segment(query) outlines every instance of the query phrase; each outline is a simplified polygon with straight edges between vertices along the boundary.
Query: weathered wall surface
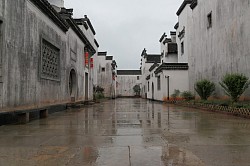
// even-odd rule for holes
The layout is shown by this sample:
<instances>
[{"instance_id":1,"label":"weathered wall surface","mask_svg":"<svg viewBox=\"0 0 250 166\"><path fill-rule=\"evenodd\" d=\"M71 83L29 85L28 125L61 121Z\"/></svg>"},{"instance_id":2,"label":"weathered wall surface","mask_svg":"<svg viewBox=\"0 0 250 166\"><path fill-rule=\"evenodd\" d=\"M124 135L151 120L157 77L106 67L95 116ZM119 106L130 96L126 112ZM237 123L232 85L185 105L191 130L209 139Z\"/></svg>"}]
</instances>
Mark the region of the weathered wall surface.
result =
<instances>
[{"instance_id":1,"label":"weathered wall surface","mask_svg":"<svg viewBox=\"0 0 250 166\"><path fill-rule=\"evenodd\" d=\"M149 87L148 98L160 101L164 101L168 99L168 93L171 100L171 95L173 94L175 89L178 90L182 91L180 92L188 91L189 89L189 84L188 71L186 70L164 70L164 71L155 77L156 76L150 78L149 83ZM158 89L157 82L157 77L159 76L160 78L160 89ZM169 87L169 93L168 90L168 85ZM151 75L153 74L154 76L153 72ZM169 85L168 83L169 81Z\"/></svg>"},{"instance_id":2,"label":"weathered wall surface","mask_svg":"<svg viewBox=\"0 0 250 166\"><path fill-rule=\"evenodd\" d=\"M193 11L191 20L192 24L192 28L191 35L192 37L190 45L193 46L189 54L193 56L192 61L193 66L190 66L190 76L190 89L198 79L206 78L216 83L216 96L223 96L224 94L218 83L226 73L243 73L250 77L250 55L249 57L250 49L250 11L250 0L244 0L239 1L231 0L223 1L219 0L200 0ZM207 28L207 15L212 11L212 28ZM249 89L245 95L250 96L250 91Z\"/></svg>"},{"instance_id":3,"label":"weathered wall surface","mask_svg":"<svg viewBox=\"0 0 250 166\"><path fill-rule=\"evenodd\" d=\"M84 50L85 45L84 44L71 28L70 28L67 33L67 48L66 59L66 63L65 67L66 73L65 75L66 79L66 86L67 94L72 97L75 97L77 101L78 100L85 100L85 95L89 96L89 92L87 91L86 93L85 88L85 86L89 86L90 83L85 82L86 73L88 74L88 78L90 76L89 69L85 67L85 63ZM76 88L72 94L69 94L69 84L70 72L71 70L75 70L76 74Z\"/></svg>"},{"instance_id":4,"label":"weathered wall surface","mask_svg":"<svg viewBox=\"0 0 250 166\"><path fill-rule=\"evenodd\" d=\"M163 62L164 63L178 63L178 58L177 54L166 54L168 55L164 55Z\"/></svg>"},{"instance_id":5,"label":"weathered wall surface","mask_svg":"<svg viewBox=\"0 0 250 166\"><path fill-rule=\"evenodd\" d=\"M117 84L118 82L117 89L117 95L120 96L124 97L135 96L136 94L134 92L133 87L136 85L142 86L140 84L140 80L141 79L137 80L137 76L135 75L118 75L117 78ZM140 79L140 76L139 77Z\"/></svg>"},{"instance_id":6,"label":"weathered wall surface","mask_svg":"<svg viewBox=\"0 0 250 166\"><path fill-rule=\"evenodd\" d=\"M85 74L90 72L84 65L84 44L71 28L65 33L32 3L28 0L19 0L11 1L7 1L1 1L0 6L5 2L5 12L3 16L4 32L3 59L2 81L1 106L3 108L10 108L22 106L25 107L37 107L45 105L69 102L73 96L77 100L81 100L85 98ZM75 86L73 89L74 93L70 94L69 82L70 76L70 71L73 69L76 73ZM52 70L57 73L55 77L52 73L48 73L43 76L45 67L47 71ZM57 54L53 51L59 52L57 56L51 56L51 54ZM44 41L46 41L46 48L44 48ZM47 54L49 55L46 57L41 55Z\"/></svg>"},{"instance_id":7,"label":"weathered wall surface","mask_svg":"<svg viewBox=\"0 0 250 166\"><path fill-rule=\"evenodd\" d=\"M115 85L115 81L113 80L112 79L112 72L111 65L112 61L106 60L106 56L98 56L99 67L98 65L97 69L98 67L98 77L97 79L98 85L104 88L104 93L105 97L111 97L111 91L114 85ZM104 72L103 70L104 68Z\"/></svg>"},{"instance_id":8,"label":"weathered wall surface","mask_svg":"<svg viewBox=\"0 0 250 166\"><path fill-rule=\"evenodd\" d=\"M66 34L64 33L40 12L33 4L28 1L22 0L18 0L16 1L6 1L6 12L4 16L5 20L5 41L3 63L3 106L13 107L22 105L39 104L50 102L53 102L65 100L66 91L65 86L65 70L60 70L60 81L52 81L39 78L39 72L41 49L41 39L44 37L60 49L60 66L65 66L65 56Z\"/></svg>"},{"instance_id":9,"label":"weathered wall surface","mask_svg":"<svg viewBox=\"0 0 250 166\"><path fill-rule=\"evenodd\" d=\"M190 26L192 25L191 22L192 19L190 19L192 14L191 11L190 6L191 5L187 4L181 13L178 18L179 26L177 30L176 29L176 33L177 35L176 40L178 47L178 62L181 63L188 63L189 61L189 54L188 50L190 49L191 46L189 45L192 44L192 41L190 40L191 36L190 31L192 27ZM181 47L181 43L183 42L184 44L184 54L182 54ZM183 36L183 37L178 36L180 35L180 34L184 29L185 32Z\"/></svg>"},{"instance_id":10,"label":"weathered wall surface","mask_svg":"<svg viewBox=\"0 0 250 166\"><path fill-rule=\"evenodd\" d=\"M141 78L142 86L142 90L141 94L142 92L142 97L145 98L146 98L146 94L148 93L148 87L147 89L148 85L148 80L147 82L146 78L150 73L149 71L150 67L154 64L152 63L146 63L146 59L142 57L142 74Z\"/></svg>"}]
</instances>

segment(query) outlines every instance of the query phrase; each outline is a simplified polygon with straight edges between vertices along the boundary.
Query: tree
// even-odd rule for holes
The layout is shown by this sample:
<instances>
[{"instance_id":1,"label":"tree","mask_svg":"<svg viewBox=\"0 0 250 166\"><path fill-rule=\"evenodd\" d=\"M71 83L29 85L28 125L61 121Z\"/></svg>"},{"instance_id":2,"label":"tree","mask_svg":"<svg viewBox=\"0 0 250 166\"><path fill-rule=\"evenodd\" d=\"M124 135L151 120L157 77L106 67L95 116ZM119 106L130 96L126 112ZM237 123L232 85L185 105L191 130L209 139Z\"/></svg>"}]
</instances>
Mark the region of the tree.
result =
<instances>
[{"instance_id":1,"label":"tree","mask_svg":"<svg viewBox=\"0 0 250 166\"><path fill-rule=\"evenodd\" d=\"M204 79L202 80L201 80L197 82L196 82L195 86L195 90L201 98L203 100L207 100L212 94L215 90L215 85L214 83L209 81L209 80Z\"/></svg>"},{"instance_id":2,"label":"tree","mask_svg":"<svg viewBox=\"0 0 250 166\"><path fill-rule=\"evenodd\" d=\"M140 96L140 93L141 89L139 85L135 85L133 88L134 92L137 96Z\"/></svg>"},{"instance_id":3,"label":"tree","mask_svg":"<svg viewBox=\"0 0 250 166\"><path fill-rule=\"evenodd\" d=\"M250 82L249 83L249 78L242 74L235 73L233 74L227 74L222 78L222 82L219 83L222 87L227 95L230 97L233 102L237 102L238 101L240 97L249 86Z\"/></svg>"}]
</instances>

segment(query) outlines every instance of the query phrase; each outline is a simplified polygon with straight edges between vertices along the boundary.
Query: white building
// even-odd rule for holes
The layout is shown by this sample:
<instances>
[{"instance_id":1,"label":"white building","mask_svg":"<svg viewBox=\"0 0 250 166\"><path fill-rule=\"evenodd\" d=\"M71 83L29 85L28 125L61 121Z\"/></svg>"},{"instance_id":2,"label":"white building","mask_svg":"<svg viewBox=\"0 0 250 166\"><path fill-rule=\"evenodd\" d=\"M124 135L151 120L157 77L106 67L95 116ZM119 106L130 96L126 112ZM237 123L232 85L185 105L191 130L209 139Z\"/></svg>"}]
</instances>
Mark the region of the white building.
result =
<instances>
[{"instance_id":1,"label":"white building","mask_svg":"<svg viewBox=\"0 0 250 166\"><path fill-rule=\"evenodd\" d=\"M141 70L117 70L117 96L120 97L129 97L136 96L136 94L133 89L135 85L138 85L141 89Z\"/></svg>"},{"instance_id":2,"label":"white building","mask_svg":"<svg viewBox=\"0 0 250 166\"><path fill-rule=\"evenodd\" d=\"M179 40L177 37L177 43L182 43L184 40L184 56L188 57L189 69L189 82L190 90L194 91L194 84L201 79L207 79L214 82L216 85L216 91L214 95L215 98L224 98L225 94L219 83L224 75L227 73L242 73L249 77L250 63L250 30L249 32L250 24L250 7L249 2L245 0L241 1L205 0L185 0L177 12L179 24L179 28L177 25L177 34L184 39ZM241 99L250 99L250 89L248 89ZM183 27L185 27L184 37L181 32L182 32ZM184 58L184 62L186 62L186 58ZM178 44L180 49L181 45Z\"/></svg>"},{"instance_id":3,"label":"white building","mask_svg":"<svg viewBox=\"0 0 250 166\"><path fill-rule=\"evenodd\" d=\"M117 61L113 60L113 56L109 56L108 57L107 52L98 52L97 58L93 60L97 62L94 70L97 70L97 83L96 85L101 87L104 88L104 96L108 98L114 98L117 96L116 91L116 75L117 77L116 71L117 67L116 62Z\"/></svg>"},{"instance_id":4,"label":"white building","mask_svg":"<svg viewBox=\"0 0 250 166\"><path fill-rule=\"evenodd\" d=\"M147 54L146 50L145 48L142 52L141 57L141 70L142 75L141 79L142 87L142 98L147 98L147 95L149 91L148 86L149 83L146 78L150 75L150 74L149 70L152 65L156 63L159 64L161 63L161 55L159 54Z\"/></svg>"},{"instance_id":5,"label":"white building","mask_svg":"<svg viewBox=\"0 0 250 166\"><path fill-rule=\"evenodd\" d=\"M147 82L147 91L148 89L147 98L149 99L161 101L171 100L171 96L174 92L174 90L187 91L189 90L188 67L188 63L179 63L178 60L178 50L176 40L176 33L174 32L170 32L171 36L171 38L167 38L167 36L164 32L160 40L161 46L161 63L156 63L152 65L151 66L148 71L149 73L146 78Z\"/></svg>"},{"instance_id":6,"label":"white building","mask_svg":"<svg viewBox=\"0 0 250 166\"><path fill-rule=\"evenodd\" d=\"M63 0L27 0L9 0L7 1L0 1L0 94L0 107L1 111L5 109L9 111L24 108L38 108L56 105L66 105L66 103L73 101L83 101L92 99L91 82L91 72L89 60L97 51L97 46L95 43L95 35L94 31L86 28L91 26L86 17L76 20L72 17L73 9L64 9ZM87 24L84 27L80 24Z\"/></svg>"}]
</instances>

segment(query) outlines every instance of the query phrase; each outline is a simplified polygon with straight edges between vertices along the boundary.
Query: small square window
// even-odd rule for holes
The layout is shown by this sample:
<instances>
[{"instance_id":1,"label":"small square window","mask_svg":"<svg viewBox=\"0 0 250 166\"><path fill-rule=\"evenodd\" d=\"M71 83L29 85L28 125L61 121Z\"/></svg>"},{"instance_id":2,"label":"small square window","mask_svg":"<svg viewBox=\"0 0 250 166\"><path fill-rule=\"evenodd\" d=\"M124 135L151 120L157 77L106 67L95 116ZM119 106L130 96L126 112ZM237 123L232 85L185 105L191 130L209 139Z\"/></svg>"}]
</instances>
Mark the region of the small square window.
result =
<instances>
[{"instance_id":1,"label":"small square window","mask_svg":"<svg viewBox=\"0 0 250 166\"><path fill-rule=\"evenodd\" d=\"M181 45L181 54L184 54L184 42L182 42Z\"/></svg>"},{"instance_id":2,"label":"small square window","mask_svg":"<svg viewBox=\"0 0 250 166\"><path fill-rule=\"evenodd\" d=\"M141 79L139 78L141 77L137 76L137 80Z\"/></svg>"},{"instance_id":3,"label":"small square window","mask_svg":"<svg viewBox=\"0 0 250 166\"><path fill-rule=\"evenodd\" d=\"M212 12L210 12L207 16L207 28L211 28L212 26Z\"/></svg>"},{"instance_id":4,"label":"small square window","mask_svg":"<svg viewBox=\"0 0 250 166\"><path fill-rule=\"evenodd\" d=\"M102 67L101 71L102 69L102 72L105 72L105 67Z\"/></svg>"}]
</instances>

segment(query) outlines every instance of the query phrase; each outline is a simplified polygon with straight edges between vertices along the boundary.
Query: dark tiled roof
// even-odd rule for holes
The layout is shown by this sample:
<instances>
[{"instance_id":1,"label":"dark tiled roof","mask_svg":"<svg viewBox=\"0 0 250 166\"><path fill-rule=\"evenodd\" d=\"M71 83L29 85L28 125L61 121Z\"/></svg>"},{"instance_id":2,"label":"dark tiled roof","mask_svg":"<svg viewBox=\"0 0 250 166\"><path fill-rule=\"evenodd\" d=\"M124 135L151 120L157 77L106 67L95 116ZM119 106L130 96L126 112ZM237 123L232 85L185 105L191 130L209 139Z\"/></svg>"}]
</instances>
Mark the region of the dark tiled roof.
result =
<instances>
[{"instance_id":1,"label":"dark tiled roof","mask_svg":"<svg viewBox=\"0 0 250 166\"><path fill-rule=\"evenodd\" d=\"M167 43L172 42L171 38L166 38L163 43L165 45Z\"/></svg>"},{"instance_id":2,"label":"dark tiled roof","mask_svg":"<svg viewBox=\"0 0 250 166\"><path fill-rule=\"evenodd\" d=\"M179 25L179 22L177 22L174 27L174 29L178 29Z\"/></svg>"},{"instance_id":3,"label":"dark tiled roof","mask_svg":"<svg viewBox=\"0 0 250 166\"><path fill-rule=\"evenodd\" d=\"M155 63L149 68L149 70L150 72L155 69L155 68L159 66L159 64Z\"/></svg>"},{"instance_id":4,"label":"dark tiled roof","mask_svg":"<svg viewBox=\"0 0 250 166\"><path fill-rule=\"evenodd\" d=\"M136 76L141 75L141 70L117 70L117 75L138 75Z\"/></svg>"},{"instance_id":5,"label":"dark tiled roof","mask_svg":"<svg viewBox=\"0 0 250 166\"><path fill-rule=\"evenodd\" d=\"M107 52L98 52L98 56L106 56L107 54Z\"/></svg>"},{"instance_id":6,"label":"dark tiled roof","mask_svg":"<svg viewBox=\"0 0 250 166\"><path fill-rule=\"evenodd\" d=\"M144 48L141 54L141 57L144 57L147 53L146 52L148 51Z\"/></svg>"},{"instance_id":7,"label":"dark tiled roof","mask_svg":"<svg viewBox=\"0 0 250 166\"><path fill-rule=\"evenodd\" d=\"M95 29L94 31L93 24L92 26L90 19L86 16L88 15L84 15L84 18L82 18L74 19L78 25L84 25L83 22L86 23L87 23L91 30L94 35L96 34Z\"/></svg>"},{"instance_id":8,"label":"dark tiled roof","mask_svg":"<svg viewBox=\"0 0 250 166\"><path fill-rule=\"evenodd\" d=\"M159 41L161 43L165 37L167 37L166 33L164 33L161 37Z\"/></svg>"},{"instance_id":9,"label":"dark tiled roof","mask_svg":"<svg viewBox=\"0 0 250 166\"><path fill-rule=\"evenodd\" d=\"M191 4L192 2L192 0L184 0L177 12L177 14L176 12L177 16L179 16L187 4Z\"/></svg>"},{"instance_id":10,"label":"dark tiled roof","mask_svg":"<svg viewBox=\"0 0 250 166\"><path fill-rule=\"evenodd\" d=\"M99 45L96 39L94 39L94 43L95 43L98 48L99 46Z\"/></svg>"},{"instance_id":11,"label":"dark tiled roof","mask_svg":"<svg viewBox=\"0 0 250 166\"><path fill-rule=\"evenodd\" d=\"M197 5L198 4L197 0L193 0L190 6L191 9L194 9Z\"/></svg>"},{"instance_id":12,"label":"dark tiled roof","mask_svg":"<svg viewBox=\"0 0 250 166\"><path fill-rule=\"evenodd\" d=\"M148 75L146 78L146 80L150 80L151 76L152 75Z\"/></svg>"},{"instance_id":13,"label":"dark tiled roof","mask_svg":"<svg viewBox=\"0 0 250 166\"><path fill-rule=\"evenodd\" d=\"M86 47L91 54L92 55L94 55L96 52L95 48L92 45L83 32L79 27L75 21L72 17L73 13L73 9L68 9L62 8L60 13L61 17L65 19L68 24L69 24L72 29L82 41L85 45L86 43Z\"/></svg>"},{"instance_id":14,"label":"dark tiled roof","mask_svg":"<svg viewBox=\"0 0 250 166\"><path fill-rule=\"evenodd\" d=\"M106 56L106 60L113 60L113 56Z\"/></svg>"},{"instance_id":15,"label":"dark tiled roof","mask_svg":"<svg viewBox=\"0 0 250 166\"><path fill-rule=\"evenodd\" d=\"M32 0L30 1L34 4L47 16L62 30L65 32L67 32L69 28L69 26L66 22L51 5L47 0Z\"/></svg>"},{"instance_id":16,"label":"dark tiled roof","mask_svg":"<svg viewBox=\"0 0 250 166\"><path fill-rule=\"evenodd\" d=\"M164 63L158 67L155 72L155 74L157 74L164 70L188 70L189 66L188 67L188 63Z\"/></svg>"},{"instance_id":17,"label":"dark tiled roof","mask_svg":"<svg viewBox=\"0 0 250 166\"><path fill-rule=\"evenodd\" d=\"M176 35L176 31L170 31L170 35Z\"/></svg>"},{"instance_id":18,"label":"dark tiled roof","mask_svg":"<svg viewBox=\"0 0 250 166\"><path fill-rule=\"evenodd\" d=\"M160 55L156 54L147 54L146 59L146 63L160 63L161 61L161 55L159 54Z\"/></svg>"},{"instance_id":19,"label":"dark tiled roof","mask_svg":"<svg viewBox=\"0 0 250 166\"><path fill-rule=\"evenodd\" d=\"M178 53L178 50L177 43L168 43L168 53Z\"/></svg>"}]
</instances>

